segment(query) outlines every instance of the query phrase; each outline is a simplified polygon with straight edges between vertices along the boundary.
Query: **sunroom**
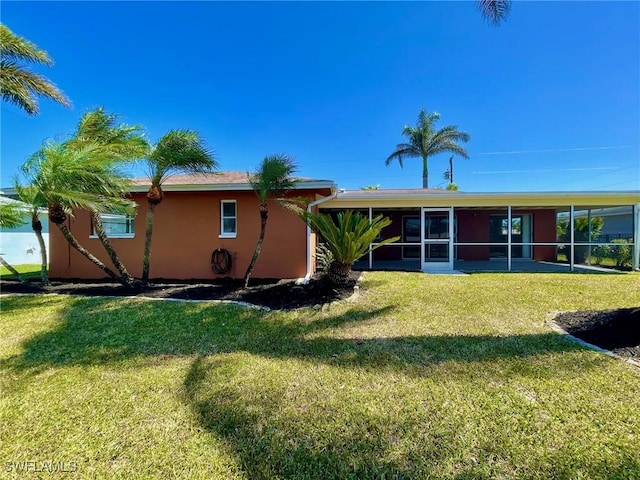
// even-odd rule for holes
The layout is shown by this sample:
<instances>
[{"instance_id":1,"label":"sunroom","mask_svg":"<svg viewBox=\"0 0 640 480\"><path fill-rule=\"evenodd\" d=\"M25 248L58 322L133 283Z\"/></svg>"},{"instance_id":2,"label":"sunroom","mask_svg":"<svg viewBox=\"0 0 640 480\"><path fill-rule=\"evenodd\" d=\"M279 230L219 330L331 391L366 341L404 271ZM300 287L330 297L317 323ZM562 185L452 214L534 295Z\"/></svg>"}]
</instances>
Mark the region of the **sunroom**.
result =
<instances>
[{"instance_id":1,"label":"sunroom","mask_svg":"<svg viewBox=\"0 0 640 480\"><path fill-rule=\"evenodd\" d=\"M371 218L381 214L390 218L392 223L382 231L378 240L399 236L398 242L371 250L353 268L368 270L415 270L435 273L481 271L607 271L613 268L638 269L640 210L640 192L559 192L509 193L472 193L435 190L393 190L351 191L341 190L334 198L319 205L322 212L332 214L349 209L358 211Z\"/></svg>"}]
</instances>

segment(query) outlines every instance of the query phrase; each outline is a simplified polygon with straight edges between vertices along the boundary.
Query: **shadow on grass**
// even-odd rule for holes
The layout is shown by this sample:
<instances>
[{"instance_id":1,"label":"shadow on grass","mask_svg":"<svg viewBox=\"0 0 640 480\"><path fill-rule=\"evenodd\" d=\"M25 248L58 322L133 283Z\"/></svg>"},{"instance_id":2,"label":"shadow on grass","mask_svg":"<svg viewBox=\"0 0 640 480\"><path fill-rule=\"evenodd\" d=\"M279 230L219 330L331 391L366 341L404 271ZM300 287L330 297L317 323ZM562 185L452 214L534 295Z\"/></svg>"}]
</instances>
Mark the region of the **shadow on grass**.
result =
<instances>
[{"instance_id":1,"label":"shadow on grass","mask_svg":"<svg viewBox=\"0 0 640 480\"><path fill-rule=\"evenodd\" d=\"M424 376L431 365L449 361L477 362L477 366L462 369L461 375L480 375L496 361L502 365L500 374L530 375L536 378L554 374L553 368L537 369L515 360L548 353L584 350L580 346L553 333L499 337L483 336L421 336L365 339L336 337L333 331L393 314L393 306L369 310L359 305L333 316L318 314L318 319L301 319L292 314L268 313L236 306L93 298L69 300L61 310L58 327L31 338L23 344L23 353L2 361L2 366L31 375L34 370L70 365L109 365L140 357L154 359L173 355L195 357L185 377L180 395L205 431L226 441L235 452L248 478L412 478L437 477L439 468L451 462L462 462L456 468L461 478L493 478L506 472L458 458L463 448L457 433L467 428L468 419L455 416L433 430L430 420L446 415L435 402L422 402L413 409L386 413L395 403L392 374ZM389 391L369 401L366 396L376 392L375 385L360 385L361 375L350 377L355 394L342 393L331 378L327 385L313 383L327 378L321 373L294 385L302 367L291 360L298 360L314 366L364 370L375 375L391 373L391 377L380 381L391 385ZM8 309L27 308L41 305L39 297L8 298ZM584 370L603 360L593 358L593 362L575 367ZM25 388L27 382L13 382ZM258 361L253 356L262 357L268 361Z\"/></svg>"},{"instance_id":2,"label":"shadow on grass","mask_svg":"<svg viewBox=\"0 0 640 480\"><path fill-rule=\"evenodd\" d=\"M286 314L266 313L233 305L215 305L88 298L73 298L58 312L61 320L55 329L41 333L23 343L23 353L2 361L0 365L12 368L32 368L40 366L88 365L112 363L136 357L152 357L164 355L202 355L241 352L272 358L295 358L314 363L318 362L340 367L388 368L419 376L421 368L446 361L481 362L585 349L554 333L502 336L416 336L381 338L343 338L334 336L333 331L354 324L361 324L381 316L388 316L394 307L390 306L368 310L359 305L335 316L322 316L316 320L304 321ZM3 309L27 308L45 305L51 301L36 296L7 299L3 303Z\"/></svg>"}]
</instances>

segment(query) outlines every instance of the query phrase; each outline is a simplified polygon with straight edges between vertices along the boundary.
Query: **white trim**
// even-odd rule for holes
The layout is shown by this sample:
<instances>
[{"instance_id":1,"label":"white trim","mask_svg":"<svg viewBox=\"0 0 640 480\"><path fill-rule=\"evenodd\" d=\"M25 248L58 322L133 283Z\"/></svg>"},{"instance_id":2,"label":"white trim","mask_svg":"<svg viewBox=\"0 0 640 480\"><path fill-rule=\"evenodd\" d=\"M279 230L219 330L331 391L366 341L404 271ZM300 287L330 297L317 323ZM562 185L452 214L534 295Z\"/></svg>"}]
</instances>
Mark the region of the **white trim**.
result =
<instances>
[{"instance_id":1,"label":"white trim","mask_svg":"<svg viewBox=\"0 0 640 480\"><path fill-rule=\"evenodd\" d=\"M511 266L512 258L512 250L511 252L512 244L512 231L513 227L512 222L512 207L510 204L507 208L507 245L508 243L507 252L507 259L508 271L512 271L512 264Z\"/></svg>"},{"instance_id":2,"label":"white trim","mask_svg":"<svg viewBox=\"0 0 640 480\"><path fill-rule=\"evenodd\" d=\"M454 237L453 222L453 207L442 208L421 207L421 263L423 272L448 272L453 271L453 249ZM425 238L425 233L426 225L424 219L426 212L438 212L442 213L446 212L448 216L448 239L429 239ZM448 261L444 262L435 262L427 261L425 253L425 249L428 244L446 244L448 253Z\"/></svg>"},{"instance_id":3,"label":"white trim","mask_svg":"<svg viewBox=\"0 0 640 480\"><path fill-rule=\"evenodd\" d=\"M221 183L217 184L182 184L168 185L164 184L162 187L163 191L177 191L181 192L198 191L252 191L253 187L248 183ZM292 190L323 189L332 189L336 187L334 181L301 181L296 184ZM135 185L130 190L132 193L147 192L150 185Z\"/></svg>"},{"instance_id":4,"label":"white trim","mask_svg":"<svg viewBox=\"0 0 640 480\"><path fill-rule=\"evenodd\" d=\"M570 205L570 220L569 224L570 232L570 271L572 272L574 271L574 267L575 261L574 263L575 251L575 210L574 205Z\"/></svg>"},{"instance_id":5,"label":"white trim","mask_svg":"<svg viewBox=\"0 0 640 480\"><path fill-rule=\"evenodd\" d=\"M634 233L633 240L634 242L632 266L632 269L636 271L640 270L640 203L638 203L633 206Z\"/></svg>"},{"instance_id":6,"label":"white trim","mask_svg":"<svg viewBox=\"0 0 640 480\"><path fill-rule=\"evenodd\" d=\"M233 199L220 199L220 233L218 238L236 238L238 230L238 217L237 200ZM231 219L232 217L235 221L235 232L224 232L224 219ZM229 216L225 217L224 214L224 204L234 204L234 217Z\"/></svg>"},{"instance_id":7,"label":"white trim","mask_svg":"<svg viewBox=\"0 0 640 480\"><path fill-rule=\"evenodd\" d=\"M107 234L107 238L111 238L115 239L122 238L135 238L135 233L131 233L133 234ZM88 237L91 239L99 239L98 235L94 234L92 234Z\"/></svg>"},{"instance_id":8,"label":"white trim","mask_svg":"<svg viewBox=\"0 0 640 480\"><path fill-rule=\"evenodd\" d=\"M308 224L306 228L307 234L307 268L305 277L303 278L301 282L306 284L309 280L311 276L311 266L312 262L311 255L311 229ZM307 212L311 213L312 208L323 203L335 198L338 192L332 186L332 191L331 195L319 199L315 201L308 204L307 208Z\"/></svg>"}]
</instances>

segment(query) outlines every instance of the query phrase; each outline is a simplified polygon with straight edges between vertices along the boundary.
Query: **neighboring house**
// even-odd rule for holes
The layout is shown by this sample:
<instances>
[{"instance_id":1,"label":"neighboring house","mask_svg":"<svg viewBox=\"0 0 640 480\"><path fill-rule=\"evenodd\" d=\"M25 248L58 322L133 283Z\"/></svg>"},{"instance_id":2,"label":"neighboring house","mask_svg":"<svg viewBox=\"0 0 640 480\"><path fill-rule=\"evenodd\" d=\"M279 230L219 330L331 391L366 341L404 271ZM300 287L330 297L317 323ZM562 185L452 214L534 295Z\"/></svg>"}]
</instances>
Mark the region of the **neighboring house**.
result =
<instances>
[{"instance_id":1,"label":"neighboring house","mask_svg":"<svg viewBox=\"0 0 640 480\"><path fill-rule=\"evenodd\" d=\"M617 239L622 239L626 240L632 238L634 225L633 218L633 206L617 206L615 207L593 208L586 210L579 210L575 212L576 218L581 217L588 217L592 218L599 217L603 219L603 226L595 240L599 242L610 242ZM568 219L568 213L559 215L566 220Z\"/></svg>"},{"instance_id":2,"label":"neighboring house","mask_svg":"<svg viewBox=\"0 0 640 480\"><path fill-rule=\"evenodd\" d=\"M557 215L604 207L625 207L634 213L634 266L638 268L640 191L606 192L471 193L441 190L338 190L331 180L302 179L289 197L304 197L313 203L311 208L333 214L346 209L356 209L369 216L382 214L391 218L392 224L383 230L382 237L401 236L399 242L371 252L355 266L366 269L392 269L433 271L474 270L516 270L528 265L557 262L557 246L563 246L556 241ZM253 254L260 228L258 201L244 172L224 172L203 176L173 176L164 184L165 198L155 212L150 278L181 279L209 279L219 277L211 270L211 254L216 249L226 249L232 256L232 269L222 276L242 277ZM253 274L254 278L300 278L312 274L316 238L295 214L281 208L274 199L271 203L264 245ZM114 247L132 275L141 275L148 180L137 179L131 196L139 205L135 219L115 214L103 216ZM50 273L53 278L102 278L104 274L69 246L56 228L50 235ZM77 211L75 219L68 220L69 228L82 244L103 261L108 262L100 242L93 234L89 214Z\"/></svg>"},{"instance_id":3,"label":"neighboring house","mask_svg":"<svg viewBox=\"0 0 640 480\"><path fill-rule=\"evenodd\" d=\"M36 236L31 227L31 218L26 214L24 225L13 229L4 229L0 227L0 253L7 262L13 265L28 264L40 264L41 260L39 243ZM49 238L49 225L47 212L44 208L39 216L41 222L43 227L42 233L45 244L48 246ZM4 196L0 196L0 203L5 203L9 202L19 204L22 202Z\"/></svg>"}]
</instances>

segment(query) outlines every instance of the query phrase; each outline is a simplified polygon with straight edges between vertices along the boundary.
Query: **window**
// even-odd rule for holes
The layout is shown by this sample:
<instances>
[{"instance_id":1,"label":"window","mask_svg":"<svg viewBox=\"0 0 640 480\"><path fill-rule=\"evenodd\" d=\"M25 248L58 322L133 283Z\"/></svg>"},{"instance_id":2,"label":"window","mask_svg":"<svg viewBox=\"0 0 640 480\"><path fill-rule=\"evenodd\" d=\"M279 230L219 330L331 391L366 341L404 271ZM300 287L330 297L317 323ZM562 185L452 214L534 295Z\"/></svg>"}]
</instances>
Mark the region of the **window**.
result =
<instances>
[{"instance_id":1,"label":"window","mask_svg":"<svg viewBox=\"0 0 640 480\"><path fill-rule=\"evenodd\" d=\"M221 200L221 224L219 237L235 238L237 234L237 209L236 200Z\"/></svg>"},{"instance_id":2,"label":"window","mask_svg":"<svg viewBox=\"0 0 640 480\"><path fill-rule=\"evenodd\" d=\"M134 217L130 215L111 213L100 213L104 229L108 237L113 238L130 238L134 237ZM97 236L92 224L92 238Z\"/></svg>"}]
</instances>

